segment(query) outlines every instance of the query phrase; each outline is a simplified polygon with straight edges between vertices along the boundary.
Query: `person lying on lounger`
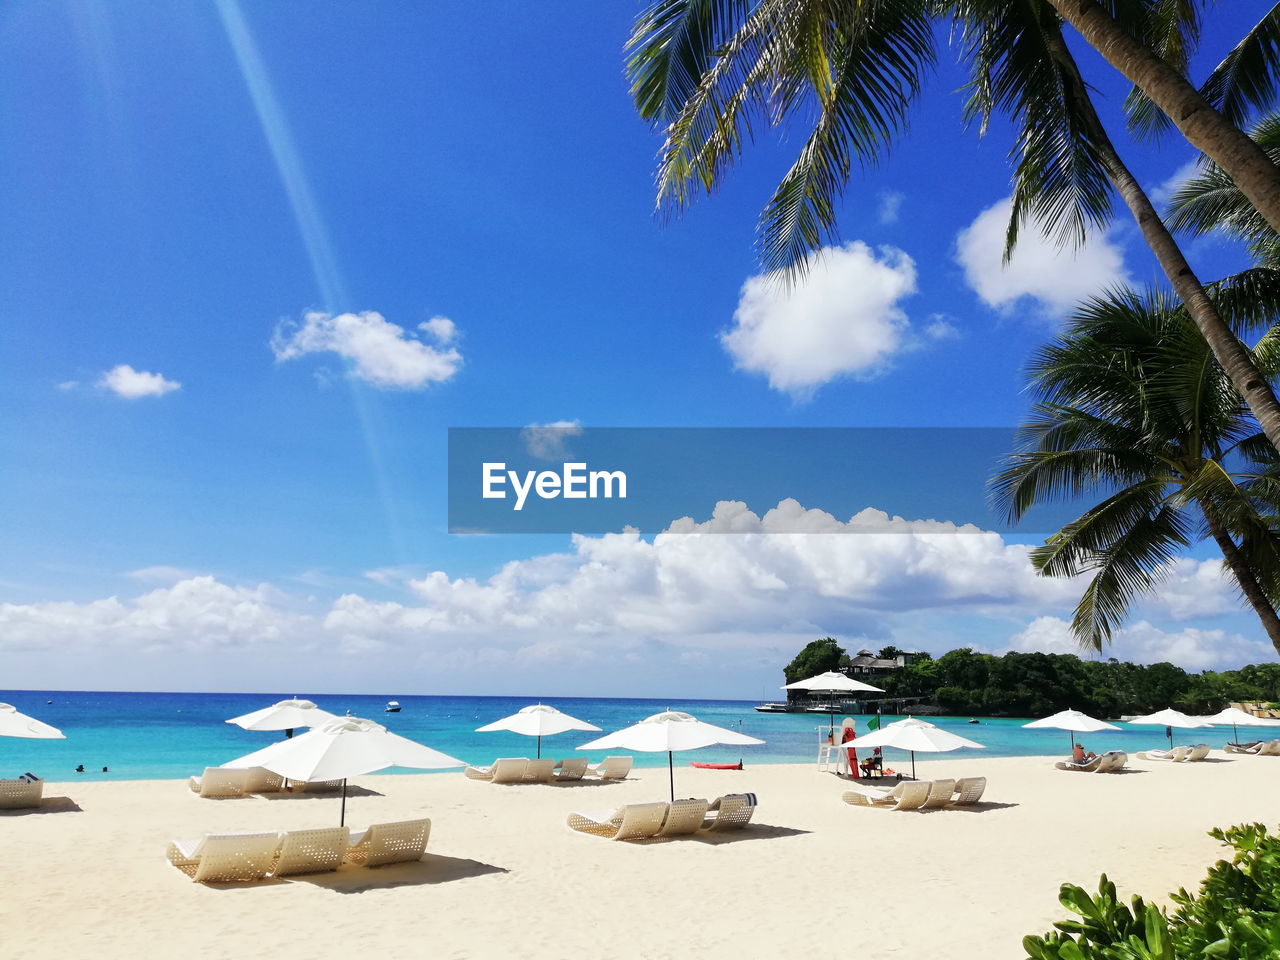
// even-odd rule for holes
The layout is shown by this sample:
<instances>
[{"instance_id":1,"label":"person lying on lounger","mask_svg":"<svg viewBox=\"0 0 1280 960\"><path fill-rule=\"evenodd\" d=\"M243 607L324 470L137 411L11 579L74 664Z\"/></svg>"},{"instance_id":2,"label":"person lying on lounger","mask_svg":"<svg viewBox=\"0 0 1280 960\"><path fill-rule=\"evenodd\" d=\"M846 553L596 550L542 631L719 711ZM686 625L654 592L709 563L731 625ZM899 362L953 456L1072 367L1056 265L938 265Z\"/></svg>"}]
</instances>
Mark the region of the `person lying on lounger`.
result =
<instances>
[{"instance_id":1,"label":"person lying on lounger","mask_svg":"<svg viewBox=\"0 0 1280 960\"><path fill-rule=\"evenodd\" d=\"M1090 752L1086 753L1081 743L1076 743L1073 748L1072 761L1077 764L1083 764L1097 757L1096 753Z\"/></svg>"}]
</instances>

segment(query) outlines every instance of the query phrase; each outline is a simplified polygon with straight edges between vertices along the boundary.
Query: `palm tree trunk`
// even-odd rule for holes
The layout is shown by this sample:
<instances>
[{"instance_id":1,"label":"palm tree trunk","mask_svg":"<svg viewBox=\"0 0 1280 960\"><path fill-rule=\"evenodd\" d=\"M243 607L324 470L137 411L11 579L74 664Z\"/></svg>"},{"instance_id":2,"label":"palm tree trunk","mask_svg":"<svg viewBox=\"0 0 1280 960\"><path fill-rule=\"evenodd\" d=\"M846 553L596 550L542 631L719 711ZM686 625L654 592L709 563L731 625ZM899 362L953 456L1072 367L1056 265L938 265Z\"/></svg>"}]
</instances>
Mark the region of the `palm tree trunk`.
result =
<instances>
[{"instance_id":1,"label":"palm tree trunk","mask_svg":"<svg viewBox=\"0 0 1280 960\"><path fill-rule=\"evenodd\" d=\"M1212 536L1217 543L1245 598L1257 614L1268 636L1276 650L1280 653L1280 618L1236 544L1216 519L1206 511L1205 516Z\"/></svg>"},{"instance_id":2,"label":"palm tree trunk","mask_svg":"<svg viewBox=\"0 0 1280 960\"><path fill-rule=\"evenodd\" d=\"M1215 358L1246 402L1271 444L1280 452L1280 405L1267 379L1258 369L1251 355L1224 321L1140 184L1120 158L1095 110L1077 66L1059 31L1048 28L1045 32L1045 45L1065 73L1081 108L1093 126L1092 138L1107 167L1112 182L1127 206L1164 273L1213 352ZM1059 0L1047 0L1055 5Z\"/></svg>"},{"instance_id":3,"label":"palm tree trunk","mask_svg":"<svg viewBox=\"0 0 1280 960\"><path fill-rule=\"evenodd\" d=\"M1226 172L1273 228L1280 232L1280 167L1273 163L1259 145L1210 105L1180 73L1129 34L1096 0L1048 0L1055 10L1120 73L1133 83L1163 111L1193 145L1211 158Z\"/></svg>"}]
</instances>

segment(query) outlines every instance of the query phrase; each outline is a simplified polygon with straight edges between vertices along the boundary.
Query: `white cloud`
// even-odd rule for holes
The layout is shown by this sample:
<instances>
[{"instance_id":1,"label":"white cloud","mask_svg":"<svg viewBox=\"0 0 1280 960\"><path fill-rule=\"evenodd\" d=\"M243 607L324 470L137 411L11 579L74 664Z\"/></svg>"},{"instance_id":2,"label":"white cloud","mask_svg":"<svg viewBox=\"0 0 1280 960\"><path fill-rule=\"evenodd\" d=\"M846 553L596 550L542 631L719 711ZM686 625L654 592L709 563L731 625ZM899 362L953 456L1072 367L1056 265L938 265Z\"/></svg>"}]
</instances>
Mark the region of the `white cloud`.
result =
<instances>
[{"instance_id":1,"label":"white cloud","mask_svg":"<svg viewBox=\"0 0 1280 960\"><path fill-rule=\"evenodd\" d=\"M721 501L707 520L683 518L649 541L633 533L573 537L568 550L507 562L489 577L456 576L439 569L420 576L407 568L379 568L363 574L373 584L404 589L409 600L376 600L353 590L326 602L272 588L231 586L208 576L189 577L130 599L0 605L0 655L94 652L128 664L125 653L176 654L173 668L188 676L199 656L218 658L229 648L252 650L255 663L277 663L279 672L255 675L264 688L295 680L295 670L332 684L335 671L382 669L382 683L417 664L423 676L463 678L478 692L494 692L493 669L559 682L601 662L611 669L596 678L609 693L636 695L638 671L646 671L645 691L671 690L670 663L708 656L718 665L717 683L739 674L750 689L812 637L830 634L869 644L942 634L960 617L1019 624L1009 649L1076 652L1066 618L1080 596L1081 582L1036 576L1028 558L1029 546L1006 543L1000 535L935 520L907 520L869 509L844 520L786 499L760 516L739 502ZM1165 628L1149 614L1121 631L1106 654L1146 662L1169 659L1191 670L1273 659L1269 644L1223 629ZM1170 595L1201 576L1198 566L1175 570ZM178 574L181 570L159 567L135 571L140 580ZM333 592L359 581L332 577ZM371 662L359 658L372 650L387 653ZM627 666L626 678L613 682L619 664Z\"/></svg>"},{"instance_id":2,"label":"white cloud","mask_svg":"<svg viewBox=\"0 0 1280 960\"><path fill-rule=\"evenodd\" d=\"M894 191L881 191L878 196L877 216L880 224L885 225L896 223L899 218L901 206L905 198L904 194Z\"/></svg>"},{"instance_id":3,"label":"white cloud","mask_svg":"<svg viewBox=\"0 0 1280 960\"><path fill-rule=\"evenodd\" d=\"M521 430L521 440L530 455L543 460L563 460L568 454L566 440L571 437L581 436L583 432L582 423L577 420L568 421L563 420L542 424L530 424Z\"/></svg>"},{"instance_id":4,"label":"white cloud","mask_svg":"<svg viewBox=\"0 0 1280 960\"><path fill-rule=\"evenodd\" d=\"M803 398L827 382L843 376L871 376L881 371L889 358L910 345L908 320L898 302L916 292L916 264L903 250L883 246L878 253L863 243L854 241L842 247L829 247L810 257L807 275L790 289L774 275L754 275L743 284L732 327L721 335L721 341L739 369L767 376L771 388Z\"/></svg>"},{"instance_id":5,"label":"white cloud","mask_svg":"<svg viewBox=\"0 0 1280 960\"><path fill-rule=\"evenodd\" d=\"M135 370L131 365L121 364L104 373L96 383L100 387L109 390L122 398L135 399L150 396L161 396L180 389L181 383L166 378L162 374Z\"/></svg>"},{"instance_id":6,"label":"white cloud","mask_svg":"<svg viewBox=\"0 0 1280 960\"><path fill-rule=\"evenodd\" d=\"M56 388L61 391L69 391L73 390L79 386L79 381L72 380L56 383Z\"/></svg>"},{"instance_id":7,"label":"white cloud","mask_svg":"<svg viewBox=\"0 0 1280 960\"><path fill-rule=\"evenodd\" d=\"M456 326L452 320L446 317L437 315L418 325L419 329L427 333L441 346L448 345L458 336Z\"/></svg>"},{"instance_id":8,"label":"white cloud","mask_svg":"<svg viewBox=\"0 0 1280 960\"><path fill-rule=\"evenodd\" d=\"M961 335L959 328L946 315L937 313L930 315L929 320L923 331L925 337L930 340L939 341L958 339Z\"/></svg>"},{"instance_id":9,"label":"white cloud","mask_svg":"<svg viewBox=\"0 0 1280 960\"><path fill-rule=\"evenodd\" d=\"M1148 191L1151 200L1158 206L1166 204L1183 184L1189 179L1201 173L1202 169L1196 159L1191 159L1180 166L1165 180Z\"/></svg>"},{"instance_id":10,"label":"white cloud","mask_svg":"<svg viewBox=\"0 0 1280 960\"><path fill-rule=\"evenodd\" d=\"M989 306L1006 311L1015 308L1024 297L1035 301L1046 314L1056 316L1066 312L1082 299L1100 294L1106 289L1129 280L1121 247L1107 234L1092 234L1082 247L1062 246L1042 233L1034 223L1023 223L1014 255L1006 267L1002 260L1011 202L1008 197L982 211L972 223L957 235L956 259L963 269L968 285Z\"/></svg>"},{"instance_id":11,"label":"white cloud","mask_svg":"<svg viewBox=\"0 0 1280 960\"><path fill-rule=\"evenodd\" d=\"M1100 655L1137 663L1172 662L1192 672L1210 669L1225 669L1251 662L1266 662L1274 659L1274 650L1270 643L1220 629L1204 629L1189 627L1173 631L1164 630L1145 620L1139 620L1116 631L1111 644ZM1008 649L1023 652L1066 653L1082 654L1072 635L1069 621L1051 616L1043 616L1035 619L1011 639Z\"/></svg>"},{"instance_id":12,"label":"white cloud","mask_svg":"<svg viewBox=\"0 0 1280 960\"><path fill-rule=\"evenodd\" d=\"M126 572L125 577L143 582L162 583L172 583L196 576L195 571L168 565L154 565Z\"/></svg>"},{"instance_id":13,"label":"white cloud","mask_svg":"<svg viewBox=\"0 0 1280 960\"><path fill-rule=\"evenodd\" d=\"M463 361L461 352L447 344L457 336L453 322L443 317L435 317L419 325L419 330L435 344L428 343L374 311L333 315L314 311L305 313L301 323L281 322L273 335L271 346L277 361L284 361L316 353L335 353L351 362L353 375L378 387L414 390L448 380L456 374Z\"/></svg>"}]
</instances>

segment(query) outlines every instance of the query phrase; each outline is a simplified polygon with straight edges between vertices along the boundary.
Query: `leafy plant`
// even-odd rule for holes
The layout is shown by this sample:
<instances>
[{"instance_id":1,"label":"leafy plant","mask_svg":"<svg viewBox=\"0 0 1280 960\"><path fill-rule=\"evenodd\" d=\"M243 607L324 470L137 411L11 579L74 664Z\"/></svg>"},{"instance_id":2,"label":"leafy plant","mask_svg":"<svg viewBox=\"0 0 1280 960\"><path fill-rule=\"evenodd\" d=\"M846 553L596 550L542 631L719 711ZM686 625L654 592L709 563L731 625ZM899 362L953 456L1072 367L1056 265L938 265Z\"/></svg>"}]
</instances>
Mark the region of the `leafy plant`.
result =
<instances>
[{"instance_id":1,"label":"leafy plant","mask_svg":"<svg viewBox=\"0 0 1280 960\"><path fill-rule=\"evenodd\" d=\"M1171 914L1135 895L1127 906L1118 900L1116 887L1104 874L1093 897L1077 885L1063 884L1059 899L1079 919L1059 921L1047 935L1025 937L1022 944L1029 960L1186 960L1208 958L1215 960L1275 960L1280 957L1280 837L1268 833L1263 824L1257 823L1210 831L1210 835L1234 849L1230 862L1222 859L1213 866L1195 896L1181 890L1170 896L1177 908Z\"/></svg>"}]
</instances>

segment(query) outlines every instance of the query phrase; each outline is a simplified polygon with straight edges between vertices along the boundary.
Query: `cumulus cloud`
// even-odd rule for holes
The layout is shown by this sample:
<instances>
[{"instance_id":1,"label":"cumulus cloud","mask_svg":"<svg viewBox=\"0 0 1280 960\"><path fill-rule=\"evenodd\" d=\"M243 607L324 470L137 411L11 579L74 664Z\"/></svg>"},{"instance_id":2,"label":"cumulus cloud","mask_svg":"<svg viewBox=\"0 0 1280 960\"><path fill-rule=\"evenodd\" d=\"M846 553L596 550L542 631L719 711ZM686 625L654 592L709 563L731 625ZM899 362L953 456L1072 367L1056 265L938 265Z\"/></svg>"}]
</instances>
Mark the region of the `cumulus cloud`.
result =
<instances>
[{"instance_id":1,"label":"cumulus cloud","mask_svg":"<svg viewBox=\"0 0 1280 960\"><path fill-rule=\"evenodd\" d=\"M270 344L278 362L318 353L334 353L350 362L352 375L381 388L415 390L452 379L462 364L462 354L451 344L457 336L456 326L446 317L434 317L418 326L419 336L388 320L374 310L336 315L313 311L305 313L300 323L285 322L278 325Z\"/></svg>"},{"instance_id":2,"label":"cumulus cloud","mask_svg":"<svg viewBox=\"0 0 1280 960\"><path fill-rule=\"evenodd\" d=\"M1139 620L1118 630L1103 655L1137 663L1172 662L1192 672L1234 666L1249 662L1264 662L1273 659L1274 651L1270 643L1223 630L1188 627L1172 631L1160 628L1146 620ZM1035 619L1011 639L1008 649L1023 652L1066 653L1080 654L1081 650L1073 638L1068 620L1043 615Z\"/></svg>"},{"instance_id":3,"label":"cumulus cloud","mask_svg":"<svg viewBox=\"0 0 1280 960\"><path fill-rule=\"evenodd\" d=\"M901 206L905 198L904 194L894 191L882 191L878 196L877 216L880 224L885 225L896 223L899 218Z\"/></svg>"},{"instance_id":4,"label":"cumulus cloud","mask_svg":"<svg viewBox=\"0 0 1280 960\"><path fill-rule=\"evenodd\" d=\"M1196 159L1191 159L1180 166L1167 179L1149 189L1149 195L1154 204L1161 205L1167 203L1182 185L1188 180L1202 172L1202 169Z\"/></svg>"},{"instance_id":5,"label":"cumulus cloud","mask_svg":"<svg viewBox=\"0 0 1280 960\"><path fill-rule=\"evenodd\" d=\"M1061 246L1030 223L1023 224L1013 257L1006 266L1002 260L1012 200L1006 198L982 211L972 223L957 235L955 255L964 272L966 281L983 302L994 308L1005 310L1014 309L1025 297L1034 302L1047 314L1057 316L1069 310L1079 301L1128 280L1121 247L1107 234L1093 233L1082 247Z\"/></svg>"},{"instance_id":6,"label":"cumulus cloud","mask_svg":"<svg viewBox=\"0 0 1280 960\"><path fill-rule=\"evenodd\" d=\"M563 460L568 454L566 443L567 439L582 435L583 429L581 422L577 420L562 420L543 424L530 424L521 430L521 439L527 451L531 456L544 460Z\"/></svg>"},{"instance_id":7,"label":"cumulus cloud","mask_svg":"<svg viewBox=\"0 0 1280 960\"><path fill-rule=\"evenodd\" d=\"M348 656L387 650L375 663L426 663L435 677L456 670L478 678L493 668L555 664L555 676L597 661L633 665L663 677L664 664L733 652L724 669L773 672L800 643L824 634L898 641L924 624L946 624L958 617L984 617L1017 624L1009 649L1076 652L1066 618L1080 596L1080 582L1036 576L1024 544L1007 544L1000 535L930 519L905 519L868 508L845 520L787 499L760 515L735 501L721 501L707 519L682 518L651 540L629 533L573 537L568 550L511 561L485 577L459 576L439 569L420 576L405 568L380 568L364 574L371 583L404 590L399 600L377 600L352 590L325 602L265 587L234 587L207 576L189 577L131 599L110 598L84 603L0 604L0 654L37 650L208 653L241 648L265 659L317 650ZM1269 644L1221 629L1161 626L1144 618L1120 631L1110 655L1146 661L1170 659L1192 670L1271 658ZM1172 589L1200 577L1199 568L1186 567ZM706 535L731 530L736 536Z\"/></svg>"},{"instance_id":8,"label":"cumulus cloud","mask_svg":"<svg viewBox=\"0 0 1280 960\"><path fill-rule=\"evenodd\" d=\"M740 370L765 375L771 388L803 398L827 382L845 376L866 377L880 372L890 357L911 345L908 318L898 304L917 290L915 262L902 250L883 246L878 252L856 240L841 247L829 247L810 257L807 275L790 289L772 274L752 276L743 285L731 327L721 335L722 344Z\"/></svg>"},{"instance_id":9,"label":"cumulus cloud","mask_svg":"<svg viewBox=\"0 0 1280 960\"><path fill-rule=\"evenodd\" d=\"M161 396L180 389L182 384L157 373L135 370L131 365L121 364L104 373L97 382L98 386L126 399L135 399L151 396Z\"/></svg>"}]
</instances>

